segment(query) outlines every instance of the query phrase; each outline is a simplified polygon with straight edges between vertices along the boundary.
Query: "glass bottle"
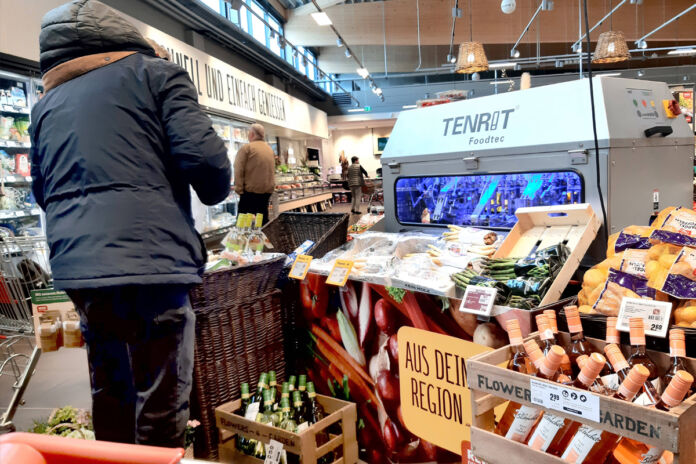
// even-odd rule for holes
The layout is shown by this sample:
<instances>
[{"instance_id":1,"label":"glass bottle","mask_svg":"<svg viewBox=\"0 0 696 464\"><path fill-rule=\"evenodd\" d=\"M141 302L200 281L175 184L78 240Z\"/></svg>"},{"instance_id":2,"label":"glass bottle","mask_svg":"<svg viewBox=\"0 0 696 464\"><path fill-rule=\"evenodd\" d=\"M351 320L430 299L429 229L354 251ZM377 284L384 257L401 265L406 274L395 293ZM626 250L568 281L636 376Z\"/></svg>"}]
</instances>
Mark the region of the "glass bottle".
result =
<instances>
[{"instance_id":1,"label":"glass bottle","mask_svg":"<svg viewBox=\"0 0 696 464\"><path fill-rule=\"evenodd\" d=\"M256 422L278 427L279 421L279 417L277 413L273 411L272 391L268 389L263 391L263 404L264 408L263 412L259 412L256 419ZM259 459L265 459L266 454L265 451L265 446L263 442L257 441L255 446L253 456Z\"/></svg>"},{"instance_id":2,"label":"glass bottle","mask_svg":"<svg viewBox=\"0 0 696 464\"><path fill-rule=\"evenodd\" d=\"M522 333L517 319L511 319L507 321L506 327L510 343L510 347L512 351L512 355L508 363L507 369L527 374L532 374L536 372L536 368L527 354L524 348Z\"/></svg>"},{"instance_id":3,"label":"glass bottle","mask_svg":"<svg viewBox=\"0 0 696 464\"><path fill-rule=\"evenodd\" d=\"M305 403L302 401L301 394L298 389L292 392L293 402L293 418L297 424L299 433L304 426L305 429L308 425L305 419L306 413Z\"/></svg>"},{"instance_id":4,"label":"glass bottle","mask_svg":"<svg viewBox=\"0 0 696 464\"><path fill-rule=\"evenodd\" d=\"M618 318L614 317L607 317L606 323L605 342L608 344L613 344L620 345L620 338L619 333L616 327ZM608 359L605 367L599 375L603 378L612 375L613 371L612 366Z\"/></svg>"},{"instance_id":5,"label":"glass bottle","mask_svg":"<svg viewBox=\"0 0 696 464\"><path fill-rule=\"evenodd\" d=\"M289 391L292 396L292 393L295 389L296 381L296 377L295 375L291 375L288 380L289 387Z\"/></svg>"},{"instance_id":6,"label":"glass bottle","mask_svg":"<svg viewBox=\"0 0 696 464\"><path fill-rule=\"evenodd\" d=\"M649 370L650 374L648 378L649 382L645 383L644 394L636 400L640 404L655 404L659 397L658 393L659 379L657 367L647 354L646 349L646 342L644 328L644 322L642 318L629 318L631 353L627 360L630 367L638 364L642 364Z\"/></svg>"},{"instance_id":7,"label":"glass bottle","mask_svg":"<svg viewBox=\"0 0 696 464\"><path fill-rule=\"evenodd\" d=\"M308 400L307 407L307 421L311 424L317 423L326 416L324 409L318 401L316 397L316 391L313 382L307 382L307 389ZM318 448L329 442L329 436L325 429L316 433L316 442ZM334 461L333 456L333 451L323 456L319 459L319 464L330 463Z\"/></svg>"},{"instance_id":8,"label":"glass bottle","mask_svg":"<svg viewBox=\"0 0 696 464\"><path fill-rule=\"evenodd\" d=\"M544 310L543 314L546 316L549 327L553 332L554 336L554 340L556 345L563 346L560 339L559 332L557 324L556 313L554 310ZM572 378L574 377L571 364L570 359L566 352L562 361L561 366L561 372L569 379L568 382L561 382L564 383L568 383L572 382Z\"/></svg>"},{"instance_id":9,"label":"glass bottle","mask_svg":"<svg viewBox=\"0 0 696 464\"><path fill-rule=\"evenodd\" d=\"M281 403L283 399L288 399L289 403L290 401L290 396L289 383L287 382L283 382L281 389Z\"/></svg>"},{"instance_id":10,"label":"glass bottle","mask_svg":"<svg viewBox=\"0 0 696 464\"><path fill-rule=\"evenodd\" d=\"M661 457L665 454L671 454L663 449L635 441L623 438L613 452L613 458L621 464L649 464L662 463ZM686 371L680 369L672 376L671 380L658 400L654 407L663 411L667 411L679 405L693 385L694 377ZM669 463L669 458L664 460Z\"/></svg>"},{"instance_id":11,"label":"glass bottle","mask_svg":"<svg viewBox=\"0 0 696 464\"><path fill-rule=\"evenodd\" d=\"M259 378L256 392L252 398L251 403L257 402L263 405L263 392L268 389L268 373L262 373Z\"/></svg>"},{"instance_id":12,"label":"glass bottle","mask_svg":"<svg viewBox=\"0 0 696 464\"><path fill-rule=\"evenodd\" d=\"M591 391L595 393L602 394L604 395L613 393L613 391L605 387L603 382L600 377L603 370L599 372L600 374L593 382L589 389ZM577 358L577 363L581 371L585 363L590 357L586 355L582 355ZM606 359L605 364L606 366Z\"/></svg>"},{"instance_id":13,"label":"glass bottle","mask_svg":"<svg viewBox=\"0 0 696 464\"><path fill-rule=\"evenodd\" d=\"M250 393L249 384L245 382L241 384L241 406L240 411L242 415L246 415L247 409L251 401L250 402L251 397ZM238 434L236 438L236 446L238 450L245 452L247 448L249 440L245 437Z\"/></svg>"},{"instance_id":14,"label":"glass bottle","mask_svg":"<svg viewBox=\"0 0 696 464\"><path fill-rule=\"evenodd\" d=\"M287 431L291 432L295 432L297 428L297 424L293 418L292 415L289 398L283 397L280 404L280 428Z\"/></svg>"},{"instance_id":15,"label":"glass bottle","mask_svg":"<svg viewBox=\"0 0 696 464\"><path fill-rule=\"evenodd\" d=\"M542 347L541 348L544 355L547 355L552 346L556 345L554 334L552 330L549 325L546 315L542 314L538 314L535 318Z\"/></svg>"},{"instance_id":16,"label":"glass bottle","mask_svg":"<svg viewBox=\"0 0 696 464\"><path fill-rule=\"evenodd\" d=\"M561 457L566 462L570 464L593 464L604 463L616 446L620 438L619 436L610 432L594 428L583 423L574 435ZM613 397L626 401L631 401L642 387L649 375L649 370L644 366L636 365L630 371Z\"/></svg>"},{"instance_id":17,"label":"glass bottle","mask_svg":"<svg viewBox=\"0 0 696 464\"><path fill-rule=\"evenodd\" d=\"M302 401L304 403L306 403L308 398L306 388L306 375L302 374L304 375L299 375L298 386L298 391L300 392Z\"/></svg>"},{"instance_id":18,"label":"glass bottle","mask_svg":"<svg viewBox=\"0 0 696 464\"><path fill-rule=\"evenodd\" d=\"M579 428L581 424L572 420L546 413L542 418L539 424L530 438L529 442L529 446L535 449L557 456L561 455ZM604 357L597 353L593 353L586 361L572 385L577 388L588 391L603 368L605 361Z\"/></svg>"},{"instance_id":19,"label":"glass bottle","mask_svg":"<svg viewBox=\"0 0 696 464\"><path fill-rule=\"evenodd\" d=\"M685 361L686 356L685 339L685 334L683 330L679 329L671 329L669 334L670 348L670 366L661 378L661 384L666 388L679 370L683 371L690 372ZM694 386L692 384L686 397L689 397L696 393Z\"/></svg>"},{"instance_id":20,"label":"glass bottle","mask_svg":"<svg viewBox=\"0 0 696 464\"><path fill-rule=\"evenodd\" d=\"M240 244L240 236L241 230L243 223L243 215L237 214L236 222L234 226L227 236L225 246L228 251L241 252L243 247Z\"/></svg>"},{"instance_id":21,"label":"glass bottle","mask_svg":"<svg viewBox=\"0 0 696 464\"><path fill-rule=\"evenodd\" d=\"M263 214L259 213L255 216L250 217L250 228L246 246L247 252L252 255L260 255L263 251L264 245L263 234L261 230L263 218ZM255 223L251 224L252 219Z\"/></svg>"},{"instance_id":22,"label":"glass bottle","mask_svg":"<svg viewBox=\"0 0 696 464\"><path fill-rule=\"evenodd\" d=\"M279 395L281 393L279 389L277 381L276 372L272 370L268 372L269 389L275 389ZM277 396L280 397L280 395Z\"/></svg>"},{"instance_id":23,"label":"glass bottle","mask_svg":"<svg viewBox=\"0 0 696 464\"><path fill-rule=\"evenodd\" d=\"M524 405L511 401L500 420L496 429L496 433L504 436L508 439L522 443L526 443L528 437L542 412L540 409ZM534 340L530 340L524 344L530 358L537 361L539 368L535 375L537 377L553 381L558 377L560 364L563 357L564 351L561 347L555 346L550 349L548 355L544 358L538 346Z\"/></svg>"},{"instance_id":24,"label":"glass bottle","mask_svg":"<svg viewBox=\"0 0 696 464\"><path fill-rule=\"evenodd\" d=\"M582 355L590 355L596 351L592 346L585 338L583 331L582 325L577 306L571 305L564 308L565 314L570 335L570 342L566 350L567 351L572 369L575 377L580 371L577 365L577 358Z\"/></svg>"}]
</instances>

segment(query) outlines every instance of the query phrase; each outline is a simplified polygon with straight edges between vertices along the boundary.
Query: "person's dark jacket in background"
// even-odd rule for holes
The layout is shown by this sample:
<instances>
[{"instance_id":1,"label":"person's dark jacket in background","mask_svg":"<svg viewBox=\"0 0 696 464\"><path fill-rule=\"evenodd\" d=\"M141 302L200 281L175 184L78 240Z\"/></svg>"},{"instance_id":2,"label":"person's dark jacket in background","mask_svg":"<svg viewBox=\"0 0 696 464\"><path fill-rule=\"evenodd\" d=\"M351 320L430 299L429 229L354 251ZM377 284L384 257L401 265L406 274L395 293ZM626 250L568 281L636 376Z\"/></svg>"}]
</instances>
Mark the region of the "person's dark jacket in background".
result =
<instances>
[{"instance_id":1,"label":"person's dark jacket in background","mask_svg":"<svg viewBox=\"0 0 696 464\"><path fill-rule=\"evenodd\" d=\"M56 288L69 289L97 288L137 284L192 284L200 282L206 256L204 245L195 229L191 214L190 185L205 204L217 204L229 195L231 170L225 146L212 129L210 119L199 109L196 90L184 68L156 57L151 47L133 27L101 3L81 0L71 2L50 12L42 23L40 64L45 81L56 84L33 109L31 132L32 141L31 158L34 196L46 213L51 266ZM103 53L105 62L81 75L74 64ZM130 54L112 55L108 52L135 52Z\"/></svg>"}]
</instances>

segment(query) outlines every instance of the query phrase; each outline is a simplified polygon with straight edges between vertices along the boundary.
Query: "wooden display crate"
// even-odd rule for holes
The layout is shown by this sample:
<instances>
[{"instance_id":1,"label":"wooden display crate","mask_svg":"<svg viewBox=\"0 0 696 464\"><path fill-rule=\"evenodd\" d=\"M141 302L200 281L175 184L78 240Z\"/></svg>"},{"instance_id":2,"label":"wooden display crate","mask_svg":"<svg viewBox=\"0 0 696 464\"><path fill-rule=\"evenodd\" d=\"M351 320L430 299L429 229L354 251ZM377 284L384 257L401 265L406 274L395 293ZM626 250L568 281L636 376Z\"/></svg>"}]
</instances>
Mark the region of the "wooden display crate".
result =
<instances>
[{"instance_id":1,"label":"wooden display crate","mask_svg":"<svg viewBox=\"0 0 696 464\"><path fill-rule=\"evenodd\" d=\"M354 464L358 462L358 446L356 436L357 409L356 404L317 394L317 398L327 414L325 418L300 433L293 433L271 426L251 421L238 414L241 407L241 399L223 404L215 409L216 423L220 434L219 447L220 462L239 464L263 464L262 460L243 454L236 449L235 443L237 434L267 443L272 439L283 444L283 449L299 456L301 464L316 464L319 458L333 450L342 449L342 456L334 460L332 464ZM339 421L343 432L339 435L330 434L329 442L317 447L316 434Z\"/></svg>"},{"instance_id":2,"label":"wooden display crate","mask_svg":"<svg viewBox=\"0 0 696 464\"><path fill-rule=\"evenodd\" d=\"M542 407L531 402L530 379L550 383L541 379L502 368L511 356L510 346L469 358L466 362L468 385L471 390L472 417L471 440L474 455L490 464L502 463L501 456L518 456L517 462L533 462L537 464L563 464L563 460L492 433L495 426L493 408L509 400L537 408ZM674 452L674 463L687 464L696 463L696 442L692 436L696 423L696 395L686 399L682 404L668 412L662 411L577 389L580 394L599 396L600 414L600 423L555 410L551 413L651 445ZM662 373L670 363L669 354L648 350L649 355ZM603 352L604 342L598 339L586 338L598 351ZM692 372L696 371L696 359L688 358L687 363ZM563 342L568 343L568 334L562 333ZM625 356L627 346L622 346ZM536 337L535 332L527 339Z\"/></svg>"},{"instance_id":3,"label":"wooden display crate","mask_svg":"<svg viewBox=\"0 0 696 464\"><path fill-rule=\"evenodd\" d=\"M542 207L518 208L515 214L519 220L492 257L496 258L517 257L526 257L535 250L540 250L563 242L570 249L570 255L566 261L539 305L541 307L557 302L562 294L596 236L602 223L589 204L577 204ZM519 320L523 334L528 334L535 326L532 320L535 313L525 310L511 308L506 312L496 317L504 328L505 320L514 317Z\"/></svg>"}]
</instances>

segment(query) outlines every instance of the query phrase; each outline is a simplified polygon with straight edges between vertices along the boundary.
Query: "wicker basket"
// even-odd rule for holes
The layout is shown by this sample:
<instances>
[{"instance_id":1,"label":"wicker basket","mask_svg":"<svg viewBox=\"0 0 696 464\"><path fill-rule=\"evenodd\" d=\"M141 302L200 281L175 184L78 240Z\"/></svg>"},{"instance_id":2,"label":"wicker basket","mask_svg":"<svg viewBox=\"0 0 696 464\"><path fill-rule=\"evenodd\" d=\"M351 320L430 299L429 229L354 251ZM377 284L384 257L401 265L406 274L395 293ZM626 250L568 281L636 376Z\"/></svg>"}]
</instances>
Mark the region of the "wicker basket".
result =
<instances>
[{"instance_id":1,"label":"wicker basket","mask_svg":"<svg viewBox=\"0 0 696 464\"><path fill-rule=\"evenodd\" d=\"M215 407L241 396L240 386L243 381L255 386L260 373L275 370L279 379L285 378L285 365L280 290L273 290L246 300L233 300L221 297L214 306L208 301L197 300L192 294L192 306L196 315L196 340L194 359L193 389L191 399L191 417L199 420L202 426L196 440L195 457L208 458L217 458L218 432L215 425ZM228 281L228 285L233 285L234 281Z\"/></svg>"},{"instance_id":2,"label":"wicker basket","mask_svg":"<svg viewBox=\"0 0 696 464\"><path fill-rule=\"evenodd\" d=\"M306 240L312 240L316 244L306 253L316 258L322 257L328 252L346 243L349 218L349 214L325 213L283 213L263 227L263 231L274 246L274 251L288 254L292 252ZM290 268L286 268L279 278L278 286L282 291L282 321L285 332L286 367L296 373L301 367L297 364L302 344L302 334L297 325L297 315L299 311L299 285L297 281L287 277Z\"/></svg>"}]
</instances>

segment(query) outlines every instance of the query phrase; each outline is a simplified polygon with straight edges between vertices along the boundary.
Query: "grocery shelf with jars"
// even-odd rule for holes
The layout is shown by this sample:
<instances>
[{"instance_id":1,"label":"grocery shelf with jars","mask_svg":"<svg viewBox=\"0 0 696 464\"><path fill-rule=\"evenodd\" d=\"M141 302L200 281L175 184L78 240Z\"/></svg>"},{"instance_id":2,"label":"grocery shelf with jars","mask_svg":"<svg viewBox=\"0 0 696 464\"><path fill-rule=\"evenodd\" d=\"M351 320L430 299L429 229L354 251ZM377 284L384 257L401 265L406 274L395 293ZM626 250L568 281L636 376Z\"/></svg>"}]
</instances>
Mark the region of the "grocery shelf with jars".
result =
<instances>
[{"instance_id":1,"label":"grocery shelf with jars","mask_svg":"<svg viewBox=\"0 0 696 464\"><path fill-rule=\"evenodd\" d=\"M41 96L43 89L40 81L21 75L0 71L0 228L15 235L41 235L43 231L43 217L31 191L31 172L29 156L31 145L28 129L30 124L31 109Z\"/></svg>"}]
</instances>

